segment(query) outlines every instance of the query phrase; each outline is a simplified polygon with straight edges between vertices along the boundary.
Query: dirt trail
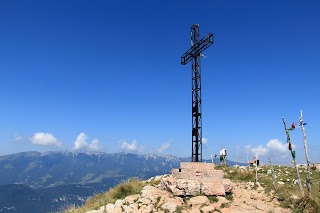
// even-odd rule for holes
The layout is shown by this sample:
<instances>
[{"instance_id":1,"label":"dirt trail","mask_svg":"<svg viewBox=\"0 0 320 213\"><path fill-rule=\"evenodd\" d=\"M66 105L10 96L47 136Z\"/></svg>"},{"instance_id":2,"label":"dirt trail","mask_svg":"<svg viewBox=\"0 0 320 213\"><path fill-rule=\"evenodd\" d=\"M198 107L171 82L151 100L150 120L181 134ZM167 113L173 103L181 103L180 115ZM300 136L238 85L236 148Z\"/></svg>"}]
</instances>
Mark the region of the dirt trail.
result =
<instances>
[{"instance_id":1,"label":"dirt trail","mask_svg":"<svg viewBox=\"0 0 320 213\"><path fill-rule=\"evenodd\" d=\"M261 186L258 186L255 190L253 181L248 183L234 183L233 194L233 200L229 202L228 207L218 209L223 213L254 213L252 212L258 213L263 212L286 213L290 213L291 211L290 209L286 209L279 207L279 203L277 199L272 196L272 194L266 194Z\"/></svg>"}]
</instances>

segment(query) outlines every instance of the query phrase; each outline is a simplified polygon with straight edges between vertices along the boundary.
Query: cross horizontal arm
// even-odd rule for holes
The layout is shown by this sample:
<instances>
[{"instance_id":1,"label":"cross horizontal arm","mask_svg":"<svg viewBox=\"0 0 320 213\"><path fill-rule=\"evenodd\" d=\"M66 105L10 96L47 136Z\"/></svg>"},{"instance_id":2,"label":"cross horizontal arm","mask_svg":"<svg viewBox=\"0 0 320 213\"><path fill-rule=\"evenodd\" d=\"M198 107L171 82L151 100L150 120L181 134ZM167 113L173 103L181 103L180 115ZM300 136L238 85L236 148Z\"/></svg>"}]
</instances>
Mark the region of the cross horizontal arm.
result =
<instances>
[{"instance_id":1,"label":"cross horizontal arm","mask_svg":"<svg viewBox=\"0 0 320 213\"><path fill-rule=\"evenodd\" d=\"M213 44L213 34L209 33L208 35L197 42L185 53L182 55L181 60L181 64L184 65L185 65L193 59L193 58Z\"/></svg>"}]
</instances>

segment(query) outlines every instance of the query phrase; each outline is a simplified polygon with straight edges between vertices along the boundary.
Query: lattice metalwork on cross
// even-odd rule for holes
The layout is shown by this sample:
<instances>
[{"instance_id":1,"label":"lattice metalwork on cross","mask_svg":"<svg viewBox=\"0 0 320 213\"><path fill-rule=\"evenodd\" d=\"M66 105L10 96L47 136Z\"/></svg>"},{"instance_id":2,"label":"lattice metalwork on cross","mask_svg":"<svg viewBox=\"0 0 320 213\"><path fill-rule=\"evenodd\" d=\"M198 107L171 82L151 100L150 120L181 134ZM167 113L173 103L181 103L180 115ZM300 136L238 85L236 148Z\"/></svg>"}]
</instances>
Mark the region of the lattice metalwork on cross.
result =
<instances>
[{"instance_id":1,"label":"lattice metalwork on cross","mask_svg":"<svg viewBox=\"0 0 320 213\"><path fill-rule=\"evenodd\" d=\"M181 56L181 64L185 65L191 61L192 61L192 162L202 162L202 109L201 88L201 73L200 60L203 51L213 44L213 34L209 33L208 35L201 39L199 39L200 35L199 28L199 24L194 24L191 28L191 48Z\"/></svg>"}]
</instances>

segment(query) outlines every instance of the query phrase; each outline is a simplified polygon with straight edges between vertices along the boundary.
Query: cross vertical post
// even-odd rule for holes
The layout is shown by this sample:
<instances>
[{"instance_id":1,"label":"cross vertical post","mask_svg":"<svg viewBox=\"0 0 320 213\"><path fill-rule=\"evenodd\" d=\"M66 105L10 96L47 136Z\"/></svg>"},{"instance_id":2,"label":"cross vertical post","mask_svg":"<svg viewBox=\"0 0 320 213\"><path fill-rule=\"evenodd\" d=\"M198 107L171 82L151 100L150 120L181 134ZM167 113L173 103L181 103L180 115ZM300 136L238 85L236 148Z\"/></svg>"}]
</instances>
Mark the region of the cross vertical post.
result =
<instances>
[{"instance_id":1,"label":"cross vertical post","mask_svg":"<svg viewBox=\"0 0 320 213\"><path fill-rule=\"evenodd\" d=\"M199 39L200 35L199 30L199 24L194 24L191 28L191 48L187 52L182 55L181 60L181 64L185 66L188 62L192 61L192 162L202 162L202 109L201 86L201 74L200 63L201 53L206 49L213 44L213 34L209 33L208 35L201 39Z\"/></svg>"},{"instance_id":2,"label":"cross vertical post","mask_svg":"<svg viewBox=\"0 0 320 213\"><path fill-rule=\"evenodd\" d=\"M305 123L304 123L302 114L302 110L300 110L300 113L299 126L301 126L302 132L303 133L304 145L305 154L307 163L307 171L306 184L308 192L308 196L311 197L311 193L310 178L310 162L308 152L306 138L306 132L304 126L305 125L307 124Z\"/></svg>"},{"instance_id":3,"label":"cross vertical post","mask_svg":"<svg viewBox=\"0 0 320 213\"><path fill-rule=\"evenodd\" d=\"M290 150L292 155L292 159L293 159L292 161L296 170L297 173L298 183L302 197L304 197L304 191L302 187L300 175L299 170L296 163L295 156L295 152L294 154L293 150ZM291 140L289 131L293 129L287 129L285 119L283 116L282 119L284 126L287 137L287 142L290 148L291 142Z\"/></svg>"},{"instance_id":4,"label":"cross vertical post","mask_svg":"<svg viewBox=\"0 0 320 213\"><path fill-rule=\"evenodd\" d=\"M276 181L274 169L272 163L271 165L271 160L269 157L269 162L271 167L273 179L273 185L275 191L276 189Z\"/></svg>"}]
</instances>

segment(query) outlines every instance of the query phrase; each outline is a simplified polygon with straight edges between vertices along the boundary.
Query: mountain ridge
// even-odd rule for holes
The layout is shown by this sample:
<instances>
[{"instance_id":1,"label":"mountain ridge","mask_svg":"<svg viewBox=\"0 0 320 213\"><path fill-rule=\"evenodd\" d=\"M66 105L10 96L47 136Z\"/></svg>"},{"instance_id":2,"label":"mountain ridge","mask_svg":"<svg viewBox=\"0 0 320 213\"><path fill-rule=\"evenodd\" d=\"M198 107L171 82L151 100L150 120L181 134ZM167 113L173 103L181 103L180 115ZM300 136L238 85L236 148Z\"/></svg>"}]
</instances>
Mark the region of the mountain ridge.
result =
<instances>
[{"instance_id":1,"label":"mountain ridge","mask_svg":"<svg viewBox=\"0 0 320 213\"><path fill-rule=\"evenodd\" d=\"M179 166L180 158L173 156L143 155L123 152L119 153L87 152L56 151L43 153L37 152L25 152L8 155L0 157L0 185L15 183L25 184L36 188L57 185L61 182L71 184L75 183L100 182L104 178L127 177L136 176L143 179L153 175L157 175L161 172L170 172L172 168Z\"/></svg>"},{"instance_id":2,"label":"mountain ridge","mask_svg":"<svg viewBox=\"0 0 320 213\"><path fill-rule=\"evenodd\" d=\"M133 177L143 180L159 175L167 174L171 173L172 168L179 168L181 161L185 162L191 160L191 158L181 158L171 155L165 155L161 156L153 154L148 154L144 155L124 152L117 153L89 152L79 152L62 150L42 153L40 152L23 152L4 156L0 156L0 189L4 193L0 194L0 211L9 212L23 212L24 207L28 202L30 212L53 212L58 210L62 206L72 203L79 205L83 204L87 199L97 193L101 193L107 191L119 183ZM34 198L19 196L22 194L34 194ZM5 194L10 194L17 199L12 199Z\"/></svg>"}]
</instances>

